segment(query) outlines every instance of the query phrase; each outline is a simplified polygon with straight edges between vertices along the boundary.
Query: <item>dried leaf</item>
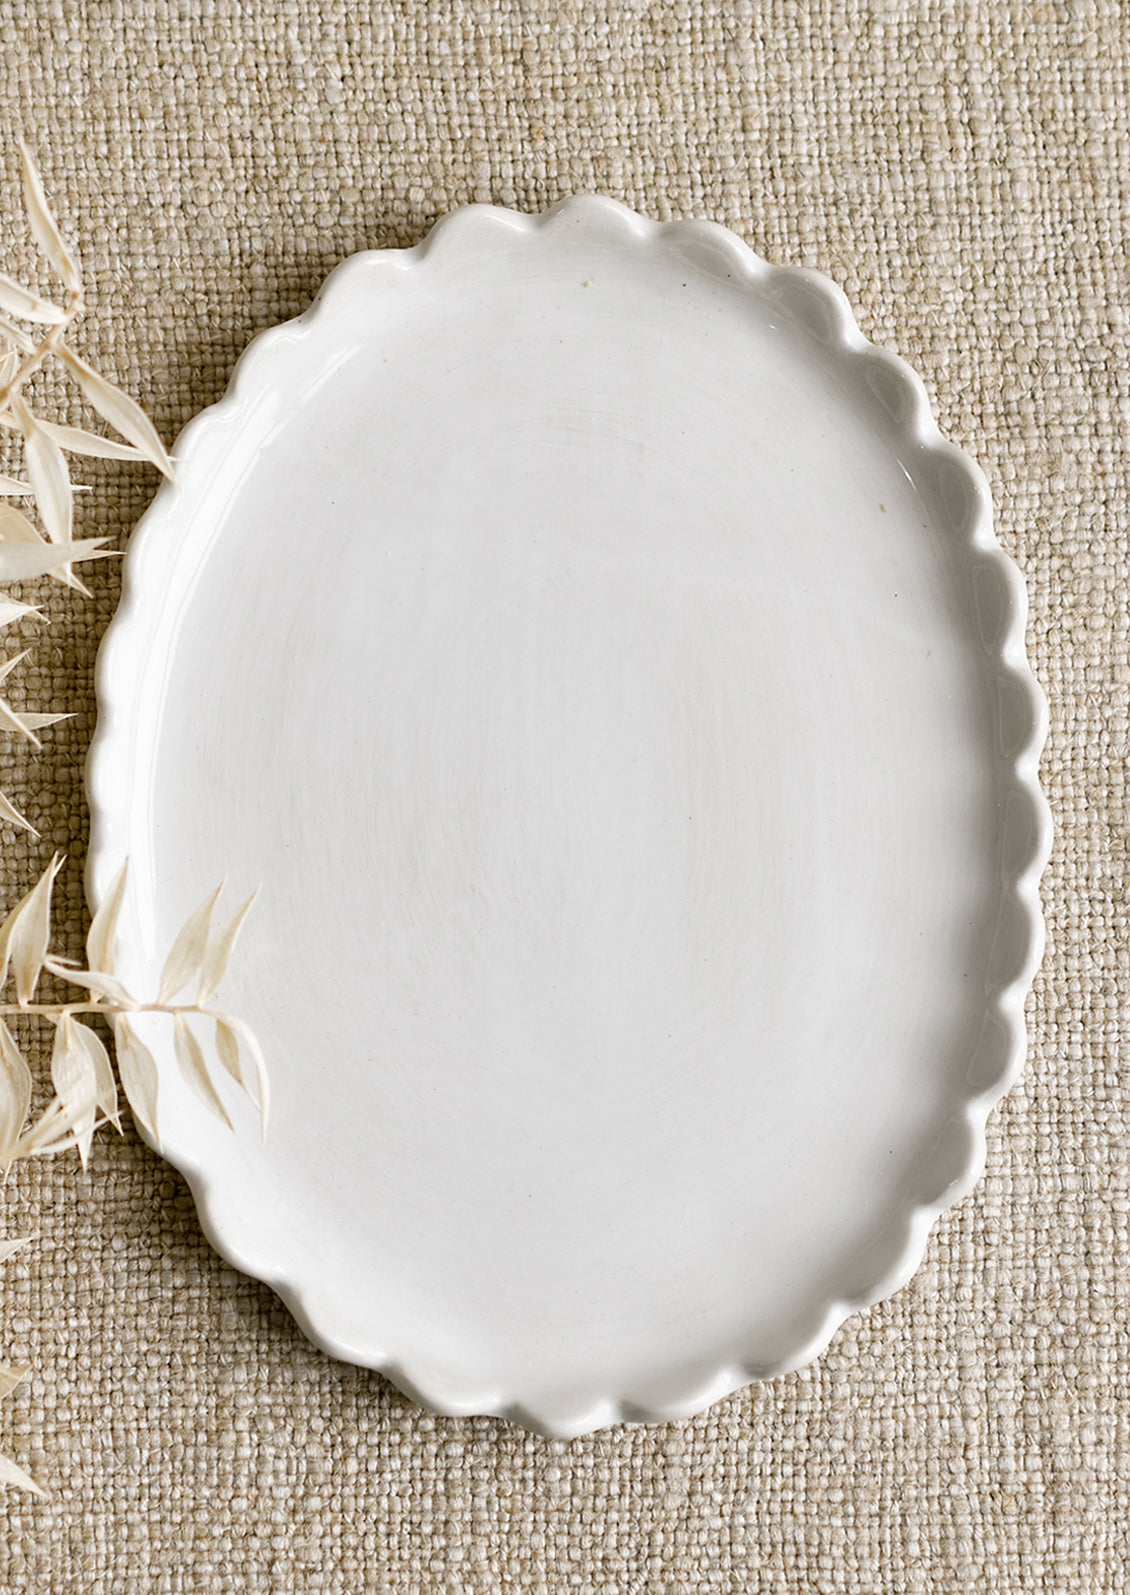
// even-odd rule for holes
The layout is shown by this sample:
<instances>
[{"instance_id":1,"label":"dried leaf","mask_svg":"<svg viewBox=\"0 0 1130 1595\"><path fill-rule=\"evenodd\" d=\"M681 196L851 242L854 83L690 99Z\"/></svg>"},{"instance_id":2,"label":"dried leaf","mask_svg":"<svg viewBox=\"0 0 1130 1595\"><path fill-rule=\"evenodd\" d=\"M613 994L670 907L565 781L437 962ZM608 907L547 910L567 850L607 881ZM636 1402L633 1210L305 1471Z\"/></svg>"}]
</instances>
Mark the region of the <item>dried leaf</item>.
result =
<instances>
[{"instance_id":1,"label":"dried leaf","mask_svg":"<svg viewBox=\"0 0 1130 1595\"><path fill-rule=\"evenodd\" d=\"M223 980L242 926L258 894L256 890L240 907L226 926L222 928L213 939L205 958L197 1000L203 1005Z\"/></svg>"},{"instance_id":2,"label":"dried leaf","mask_svg":"<svg viewBox=\"0 0 1130 1595\"><path fill-rule=\"evenodd\" d=\"M33 1087L32 1075L4 1020L0 1017L0 1163L8 1163L27 1119Z\"/></svg>"},{"instance_id":3,"label":"dried leaf","mask_svg":"<svg viewBox=\"0 0 1130 1595\"><path fill-rule=\"evenodd\" d=\"M34 734L34 728L25 723L25 718L14 710L5 700L0 699L0 727L24 736L35 745L39 746L39 740ZM7 677L27 656L27 650L0 662L0 682L4 681Z\"/></svg>"},{"instance_id":4,"label":"dried leaf","mask_svg":"<svg viewBox=\"0 0 1130 1595\"><path fill-rule=\"evenodd\" d=\"M139 1124L153 1142L160 1143L157 1130L158 1072L156 1064L147 1047L139 1040L126 1019L120 1017L114 1022L115 1043L119 1075L122 1086L133 1113Z\"/></svg>"},{"instance_id":5,"label":"dried leaf","mask_svg":"<svg viewBox=\"0 0 1130 1595\"><path fill-rule=\"evenodd\" d=\"M0 792L0 818L18 829L27 831L30 835L37 838L39 834L31 823L11 802L4 793Z\"/></svg>"},{"instance_id":6,"label":"dried leaf","mask_svg":"<svg viewBox=\"0 0 1130 1595\"><path fill-rule=\"evenodd\" d=\"M108 1120L120 1130L116 1084L108 1053L99 1036L88 1026L78 1023L74 1023L74 1037L77 1043L86 1053L92 1069L96 1090L95 1103Z\"/></svg>"},{"instance_id":7,"label":"dried leaf","mask_svg":"<svg viewBox=\"0 0 1130 1595\"><path fill-rule=\"evenodd\" d=\"M5 595L0 594L0 628L3 628L29 615L40 615L43 611L37 606L29 605L10 599Z\"/></svg>"},{"instance_id":8,"label":"dried leaf","mask_svg":"<svg viewBox=\"0 0 1130 1595\"><path fill-rule=\"evenodd\" d=\"M28 580L59 569L72 563L96 558L109 557L113 552L102 547L109 539L98 538L48 545L37 538L37 545L0 540L0 582L15 582Z\"/></svg>"},{"instance_id":9,"label":"dried leaf","mask_svg":"<svg viewBox=\"0 0 1130 1595\"><path fill-rule=\"evenodd\" d=\"M0 729L6 729L24 737L37 747L41 746L40 740L35 735L24 723L20 715L4 700L0 698Z\"/></svg>"},{"instance_id":10,"label":"dried leaf","mask_svg":"<svg viewBox=\"0 0 1130 1595\"><path fill-rule=\"evenodd\" d=\"M25 649L17 655L0 660L0 683L28 656L29 650Z\"/></svg>"},{"instance_id":11,"label":"dried leaf","mask_svg":"<svg viewBox=\"0 0 1130 1595\"><path fill-rule=\"evenodd\" d=\"M40 424L18 394L12 397L12 411L23 433L25 445L25 463L39 512L50 541L57 544L71 542L73 529L73 493L65 457L60 447Z\"/></svg>"},{"instance_id":12,"label":"dried leaf","mask_svg":"<svg viewBox=\"0 0 1130 1595\"><path fill-rule=\"evenodd\" d=\"M0 791L0 817L16 827L27 831L34 837L38 837L39 834L32 825L14 806L4 794Z\"/></svg>"},{"instance_id":13,"label":"dried leaf","mask_svg":"<svg viewBox=\"0 0 1130 1595\"><path fill-rule=\"evenodd\" d=\"M215 1039L217 1053L223 1066L235 1082L243 1089L247 1089L243 1076L239 1048L238 1038L229 1023L222 1018L217 1020Z\"/></svg>"},{"instance_id":14,"label":"dried leaf","mask_svg":"<svg viewBox=\"0 0 1130 1595\"><path fill-rule=\"evenodd\" d=\"M262 1135L266 1135L269 1106L269 1082L266 1063L260 1044L246 1022L229 1014L216 1015L217 1027L217 1048L226 1069L238 1081L259 1110ZM256 1090L251 1090L241 1061L244 1050L250 1055L255 1070ZM237 1057L232 1064L231 1047L234 1043L237 1049ZM221 1027L232 1034L221 1038Z\"/></svg>"},{"instance_id":15,"label":"dried leaf","mask_svg":"<svg viewBox=\"0 0 1130 1595\"><path fill-rule=\"evenodd\" d=\"M53 883L63 860L57 853L36 884L14 908L0 927L0 988L6 979L10 959L16 982L18 999L21 1004L30 1001L46 954L49 939L50 905Z\"/></svg>"},{"instance_id":16,"label":"dried leaf","mask_svg":"<svg viewBox=\"0 0 1130 1595\"><path fill-rule=\"evenodd\" d=\"M50 907L54 881L63 862L62 856L57 854L25 900L27 906L12 938L11 955L18 1000L22 1004L32 999L50 940Z\"/></svg>"},{"instance_id":17,"label":"dried leaf","mask_svg":"<svg viewBox=\"0 0 1130 1595\"><path fill-rule=\"evenodd\" d=\"M79 428L51 422L39 417L39 426L64 451L89 457L133 461L145 459L145 455L131 444L125 444Z\"/></svg>"},{"instance_id":18,"label":"dried leaf","mask_svg":"<svg viewBox=\"0 0 1130 1595\"><path fill-rule=\"evenodd\" d=\"M58 1097L53 1097L31 1128L25 1130L16 1146L15 1158L54 1158L58 1153L67 1152L76 1147L79 1153L97 1129L111 1122L105 1118L97 1118L93 1110L78 1102L70 1109L66 1109Z\"/></svg>"},{"instance_id":19,"label":"dried leaf","mask_svg":"<svg viewBox=\"0 0 1130 1595\"><path fill-rule=\"evenodd\" d=\"M9 913L0 926L0 990L5 985L14 944L26 916L31 895L30 891Z\"/></svg>"},{"instance_id":20,"label":"dried leaf","mask_svg":"<svg viewBox=\"0 0 1130 1595\"><path fill-rule=\"evenodd\" d=\"M112 1005L128 1010L135 1009L138 1005L118 980L111 975L98 971L86 970L71 962L47 957L43 966L49 973L82 987L99 997L107 999Z\"/></svg>"},{"instance_id":21,"label":"dried leaf","mask_svg":"<svg viewBox=\"0 0 1130 1595\"><path fill-rule=\"evenodd\" d=\"M165 1005L187 985L199 976L207 950L212 915L223 886L222 882L189 917L176 938L162 972L157 1002Z\"/></svg>"},{"instance_id":22,"label":"dried leaf","mask_svg":"<svg viewBox=\"0 0 1130 1595\"><path fill-rule=\"evenodd\" d=\"M209 1075L201 1046L183 1014L176 1014L174 1024L174 1037L177 1060L183 1077L200 1100L231 1129L231 1122Z\"/></svg>"},{"instance_id":23,"label":"dried leaf","mask_svg":"<svg viewBox=\"0 0 1130 1595\"><path fill-rule=\"evenodd\" d=\"M51 1076L59 1104L74 1131L83 1165L87 1163L94 1131L95 1111L99 1090L94 1057L79 1033L82 1029L69 1014L64 1014L57 1025L51 1064Z\"/></svg>"},{"instance_id":24,"label":"dried leaf","mask_svg":"<svg viewBox=\"0 0 1130 1595\"><path fill-rule=\"evenodd\" d=\"M34 524L14 506L0 502L0 542L36 550L38 559L48 545ZM70 561L65 550L61 555L52 558L52 566L47 573L40 569L32 574L49 573L53 579L85 595L88 590L74 577ZM23 571L18 558L0 549L0 578L8 566L6 580L22 580L27 573ZM89 554L78 556L84 558L109 556L108 550L99 555ZM0 421L6 419L0 414Z\"/></svg>"},{"instance_id":25,"label":"dried leaf","mask_svg":"<svg viewBox=\"0 0 1130 1595\"><path fill-rule=\"evenodd\" d=\"M32 713L20 712L16 717L26 732L34 732L75 717L73 713Z\"/></svg>"},{"instance_id":26,"label":"dried leaf","mask_svg":"<svg viewBox=\"0 0 1130 1595\"><path fill-rule=\"evenodd\" d=\"M0 1241L0 1263L4 1262L17 1251L30 1244L38 1236L24 1236Z\"/></svg>"},{"instance_id":27,"label":"dried leaf","mask_svg":"<svg viewBox=\"0 0 1130 1595\"><path fill-rule=\"evenodd\" d=\"M81 287L81 279L77 263L64 240L47 200L39 170L27 144L21 139L20 144L24 201L32 233L43 252L68 289L76 293Z\"/></svg>"},{"instance_id":28,"label":"dried leaf","mask_svg":"<svg viewBox=\"0 0 1130 1595\"><path fill-rule=\"evenodd\" d=\"M33 492L31 484L6 475L0 474L0 496L28 496Z\"/></svg>"},{"instance_id":29,"label":"dried leaf","mask_svg":"<svg viewBox=\"0 0 1130 1595\"><path fill-rule=\"evenodd\" d=\"M86 947L90 969L112 975L115 967L114 957L118 923L128 878L129 862L127 858L118 871L104 896L92 921L86 940Z\"/></svg>"},{"instance_id":30,"label":"dried leaf","mask_svg":"<svg viewBox=\"0 0 1130 1595\"><path fill-rule=\"evenodd\" d=\"M10 656L0 660L0 682L4 681L28 655L31 650L25 649L15 656Z\"/></svg>"},{"instance_id":31,"label":"dried leaf","mask_svg":"<svg viewBox=\"0 0 1130 1595\"><path fill-rule=\"evenodd\" d=\"M87 399L99 414L171 480L174 474L172 463L154 426L136 402L77 356L65 343L60 343L58 351Z\"/></svg>"},{"instance_id":32,"label":"dried leaf","mask_svg":"<svg viewBox=\"0 0 1130 1595\"><path fill-rule=\"evenodd\" d=\"M58 325L66 320L66 313L57 306L42 298L4 274L0 272L0 308L12 315L41 324Z\"/></svg>"},{"instance_id":33,"label":"dried leaf","mask_svg":"<svg viewBox=\"0 0 1130 1595\"><path fill-rule=\"evenodd\" d=\"M8 1365L0 1362L0 1400L4 1399L26 1376L29 1371L29 1365Z\"/></svg>"},{"instance_id":34,"label":"dried leaf","mask_svg":"<svg viewBox=\"0 0 1130 1595\"><path fill-rule=\"evenodd\" d=\"M0 315L0 336L11 343L21 352L25 354L32 353L36 347L33 340L20 328L7 319L7 317Z\"/></svg>"},{"instance_id":35,"label":"dried leaf","mask_svg":"<svg viewBox=\"0 0 1130 1595\"><path fill-rule=\"evenodd\" d=\"M0 503L0 541L22 545L42 546L46 540L30 520L22 512L12 505Z\"/></svg>"},{"instance_id":36,"label":"dried leaf","mask_svg":"<svg viewBox=\"0 0 1130 1595\"><path fill-rule=\"evenodd\" d=\"M17 1158L25 1158L47 1150L57 1137L67 1135L73 1127L73 1120L56 1097L40 1116L19 1139L13 1155Z\"/></svg>"},{"instance_id":37,"label":"dried leaf","mask_svg":"<svg viewBox=\"0 0 1130 1595\"><path fill-rule=\"evenodd\" d=\"M9 1458L0 1455L0 1483L6 1484L26 1489L40 1496L45 1496L46 1492L22 1469Z\"/></svg>"}]
</instances>

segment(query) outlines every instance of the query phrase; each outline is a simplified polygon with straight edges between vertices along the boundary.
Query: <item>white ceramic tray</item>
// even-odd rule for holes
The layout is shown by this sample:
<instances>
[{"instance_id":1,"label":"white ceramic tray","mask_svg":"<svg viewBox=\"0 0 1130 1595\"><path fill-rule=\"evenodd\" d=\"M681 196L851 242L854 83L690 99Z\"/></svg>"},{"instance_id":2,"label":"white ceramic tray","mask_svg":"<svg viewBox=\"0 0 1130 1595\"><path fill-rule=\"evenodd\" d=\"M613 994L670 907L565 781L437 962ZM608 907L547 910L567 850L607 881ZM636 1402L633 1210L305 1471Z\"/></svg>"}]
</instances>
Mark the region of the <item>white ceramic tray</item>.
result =
<instances>
[{"instance_id":1,"label":"white ceramic tray","mask_svg":"<svg viewBox=\"0 0 1130 1595\"><path fill-rule=\"evenodd\" d=\"M255 340L224 399L183 433L178 484L162 490L128 553L125 598L99 660L100 725L91 760L93 902L129 853L125 972L144 986L187 911L226 873L237 891L263 884L224 1003L253 1023L270 1058L275 1108L267 1142L233 1087L229 1136L162 1059L161 1150L191 1181L205 1229L225 1258L277 1289L310 1337L445 1413L498 1413L551 1434L687 1415L743 1383L795 1367L817 1354L846 1315L908 1279L936 1214L971 1187L983 1157L983 1122L1021 1063L1023 999L1041 949L1037 889L1049 828L1035 779L1044 707L1023 658L1023 584L992 536L984 479L935 429L921 384L903 363L864 341L839 290L811 272L770 268L719 226L650 224L607 199L577 198L538 218L474 206L445 219L417 249L361 254L336 270L308 314Z\"/></svg>"}]
</instances>

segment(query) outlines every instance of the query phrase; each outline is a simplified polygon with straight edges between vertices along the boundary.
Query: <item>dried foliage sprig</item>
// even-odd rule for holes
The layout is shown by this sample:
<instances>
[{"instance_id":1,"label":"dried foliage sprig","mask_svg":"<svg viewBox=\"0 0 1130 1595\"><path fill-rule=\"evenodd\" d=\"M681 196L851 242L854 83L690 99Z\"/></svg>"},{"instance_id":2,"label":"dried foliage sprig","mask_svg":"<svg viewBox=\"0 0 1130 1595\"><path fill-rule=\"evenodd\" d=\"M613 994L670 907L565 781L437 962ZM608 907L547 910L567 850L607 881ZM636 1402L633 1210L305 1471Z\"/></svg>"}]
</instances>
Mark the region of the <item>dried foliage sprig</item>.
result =
<instances>
[{"instance_id":1,"label":"dried foliage sprig","mask_svg":"<svg viewBox=\"0 0 1130 1595\"><path fill-rule=\"evenodd\" d=\"M85 1167L96 1129L110 1122L121 1130L116 1077L106 1046L89 1021L102 1019L113 1037L120 1083L138 1122L157 1141L158 1066L137 1031L139 1015L162 1015L171 1023L177 1066L195 1095L230 1127L211 1056L258 1107L264 1134L269 1097L262 1050L245 1022L212 1005L253 898L223 922L216 919L221 886L189 917L169 952L155 996L149 1001L131 993L115 969L116 938L128 872L124 864L89 928L85 966L50 953L52 889L62 860L57 856L0 926L0 1000L11 985L15 1000L0 1001L0 1169L25 1158L77 1150ZM155 428L136 402L85 362L66 340L85 304L77 255L61 235L31 152L21 143L23 197L31 232L66 293L60 305L0 272L0 425L23 450L23 476L0 474L0 583L22 583L45 575L86 595L73 566L108 554L105 538L74 539L75 486L71 480L66 455L149 461L171 479L173 465ZM55 422L30 407L26 385L55 358L93 408L125 441ZM17 1015L55 1028L50 1064L53 1098L29 1125L34 1076L6 1021ZM66 714L18 712L0 696L0 729L40 745L37 733ZM81 989L82 998L67 1002L34 1001L43 973ZM0 590L0 629L42 611ZM43 1493L16 1463L0 1456L0 1482ZM0 792L0 818L37 835L29 820ZM0 1363L0 1399L9 1394L28 1370ZM0 659L0 685L27 655ZM40 524L11 503L12 498L32 501ZM24 1239L0 1242L0 1262L25 1243ZM197 1031L211 1026L214 1046L207 1052ZM193 1001L177 1001L191 985L196 987Z\"/></svg>"},{"instance_id":2,"label":"dried foliage sprig","mask_svg":"<svg viewBox=\"0 0 1130 1595\"><path fill-rule=\"evenodd\" d=\"M191 1090L230 1128L231 1122L218 1088L213 1056L258 1108L263 1134L267 1124L268 1086L264 1055L246 1022L210 1002L228 967L253 896L229 918L216 921L221 885L189 916L166 959L155 998L146 1001L133 995L116 972L117 931L129 866L123 865L92 921L86 942L86 967L50 952L52 889L62 861L57 855L37 882L0 925L0 997L12 986L16 1000L0 1001L0 1167L6 1175L14 1161L77 1150L85 1167L96 1130L106 1123L121 1129L116 1081L106 1046L88 1021L101 1017L112 1032L120 1082L136 1119L156 1142L159 1069L136 1029L136 1016L157 1014L171 1021L176 1061ZM34 1087L33 1074L7 1022L18 1015L55 1027L50 1067L54 1096L29 1125ZM83 990L82 999L66 1002L35 1002L37 987L44 972ZM32 1478L11 1459L0 1455L0 1482L44 1493ZM28 1370L0 1363L0 1398L8 1395ZM202 1046L197 1030L204 1023L214 1028L214 1054ZM20 1240L0 1243L0 1262L26 1241ZM197 990L192 1001L175 1001L193 984Z\"/></svg>"},{"instance_id":3,"label":"dried foliage sprig","mask_svg":"<svg viewBox=\"0 0 1130 1595\"><path fill-rule=\"evenodd\" d=\"M246 1023L210 1003L224 976L253 898L249 898L228 921L215 922L221 886L187 919L166 960L156 995L150 1001L131 994L116 972L116 939L128 868L124 864L92 922L86 943L87 966L54 956L49 950L51 894L61 860L56 856L35 885L0 925L0 993L13 984L16 1001L0 1001L0 1168L21 1159L77 1149L85 1167L95 1130L105 1122L120 1127L116 1082L106 1047L88 1020L102 1017L113 1034L121 1084L136 1118L154 1140L159 1139L157 1124L158 1070L150 1052L137 1034L136 1015L159 1014L172 1020L174 1048L181 1074L201 1101L231 1128L231 1122L218 1090L212 1066L196 1031L201 1023L214 1027L215 1058L258 1107L264 1133L268 1103L266 1071L261 1049ZM32 1016L55 1027L50 1072L56 1095L30 1126L26 1124L33 1091L33 1076L6 1023L13 1016ZM34 1002L37 985L43 972L83 989L83 999L67 1002ZM197 988L193 1001L174 1001L192 984Z\"/></svg>"},{"instance_id":4,"label":"dried foliage sprig","mask_svg":"<svg viewBox=\"0 0 1130 1595\"><path fill-rule=\"evenodd\" d=\"M23 451L24 476L0 475L0 583L20 583L46 574L83 593L87 591L74 572L74 565L107 554L106 539L74 539L74 490L66 455L148 460L170 478L174 472L171 461L153 425L135 401L87 364L67 343L68 333L84 309L84 289L76 254L64 239L47 200L41 178L29 148L21 143L23 196L32 235L66 292L60 305L0 272L0 426L13 434ZM60 425L33 411L24 393L28 384L51 360L58 360L94 410L127 441L123 442L75 427ZM21 715L0 697L0 728L40 744L35 732L63 716ZM0 629L38 610L0 592ZM34 827L1 793L0 817L28 831ZM32 499L39 518L39 526L9 499ZM0 682L25 655L0 661Z\"/></svg>"}]
</instances>

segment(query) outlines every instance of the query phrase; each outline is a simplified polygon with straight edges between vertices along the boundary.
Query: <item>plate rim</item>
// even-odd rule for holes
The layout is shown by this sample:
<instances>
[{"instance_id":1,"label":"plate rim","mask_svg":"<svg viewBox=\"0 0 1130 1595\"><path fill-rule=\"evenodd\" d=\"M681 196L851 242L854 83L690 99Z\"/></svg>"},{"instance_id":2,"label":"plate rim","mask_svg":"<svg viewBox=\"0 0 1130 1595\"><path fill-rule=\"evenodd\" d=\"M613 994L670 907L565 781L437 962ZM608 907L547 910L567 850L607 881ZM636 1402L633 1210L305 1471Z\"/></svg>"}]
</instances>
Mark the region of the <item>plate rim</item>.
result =
<instances>
[{"instance_id":1,"label":"plate rim","mask_svg":"<svg viewBox=\"0 0 1130 1595\"><path fill-rule=\"evenodd\" d=\"M143 631L148 557L191 482L190 462L210 433L225 427L257 385L266 385L275 348L309 337L329 308L343 302L376 259L406 271L421 268L438 248L458 247L462 232L487 227L531 237L553 227L580 224L639 247L675 238L700 258L723 259L737 281L771 296L801 329L835 352L843 371L855 370L924 468L933 468L953 522L939 534L962 538L996 577L1001 595L984 643L1010 708L998 692L998 731L1007 712L1011 751L1000 756L1009 776L1004 808L1016 803L1022 835L1001 881L1002 918L1010 941L1002 950L1005 972L986 986L985 1008L1003 1027L999 1062L988 1080L955 1097L944 1154L926 1162L899 1216L903 1243L869 1286L850 1297L831 1298L772 1367L730 1362L641 1406L614 1390L579 1409L502 1392L443 1387L409 1362L359 1357L319 1311L318 1294L293 1277L246 1254L228 1217L218 1210L206 1171L183 1154L173 1157L143 1130L146 1141L179 1170L190 1186L204 1234L221 1257L274 1290L310 1340L331 1356L374 1368L422 1407L445 1416L494 1415L548 1436L569 1438L617 1423L686 1419L745 1385L792 1371L817 1358L846 1319L898 1291L921 1266L930 1229L939 1217L971 1191L985 1167L987 1118L1019 1076L1026 1049L1025 1002L1043 955L1045 932L1038 887L1052 847L1051 814L1039 782L1039 762L1047 736L1049 708L1024 651L1029 601L1020 569L995 536L988 483L972 457L942 436L921 378L904 360L866 339L841 288L811 268L770 265L729 229L707 220L652 221L607 196L586 194L562 199L543 212L527 213L492 205L464 205L441 218L421 242L406 249L365 250L347 257L328 275L305 313L257 333L238 358L222 398L187 422L173 448L179 479L164 483L134 529L124 566L121 598L98 651L95 673L98 718L86 762L86 787L92 822L85 883L92 913L103 899L125 851L113 747L119 682L131 680L131 640Z\"/></svg>"}]
</instances>

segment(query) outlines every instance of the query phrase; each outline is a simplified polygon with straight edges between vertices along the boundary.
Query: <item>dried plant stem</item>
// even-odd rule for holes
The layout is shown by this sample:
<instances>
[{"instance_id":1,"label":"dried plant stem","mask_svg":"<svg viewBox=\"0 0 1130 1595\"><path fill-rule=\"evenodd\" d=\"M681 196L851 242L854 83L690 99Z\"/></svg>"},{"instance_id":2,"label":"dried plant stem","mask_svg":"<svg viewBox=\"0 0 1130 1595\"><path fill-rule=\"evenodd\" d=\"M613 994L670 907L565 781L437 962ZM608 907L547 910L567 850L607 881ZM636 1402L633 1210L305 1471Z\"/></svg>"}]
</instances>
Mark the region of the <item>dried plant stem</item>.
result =
<instances>
[{"instance_id":1,"label":"dried plant stem","mask_svg":"<svg viewBox=\"0 0 1130 1595\"><path fill-rule=\"evenodd\" d=\"M161 1014L171 1016L217 1017L216 1011L199 1005L169 1005L158 1003L121 1003L115 1004L92 1002L22 1004L18 1003L0 1003L0 1017L28 1015L57 1020L66 1015L100 1015L106 1017L114 1017L124 1014Z\"/></svg>"}]
</instances>

